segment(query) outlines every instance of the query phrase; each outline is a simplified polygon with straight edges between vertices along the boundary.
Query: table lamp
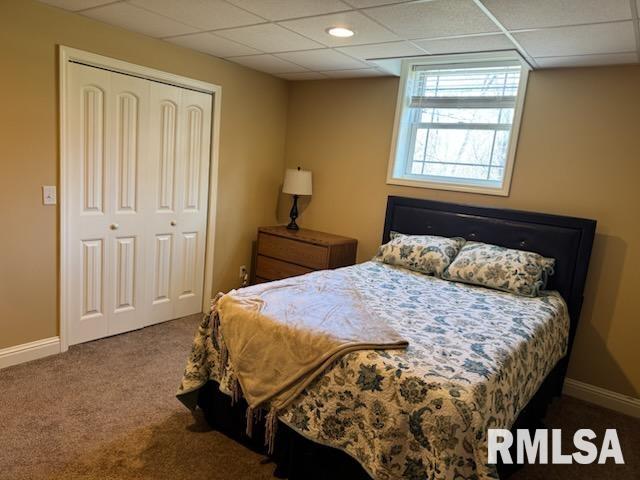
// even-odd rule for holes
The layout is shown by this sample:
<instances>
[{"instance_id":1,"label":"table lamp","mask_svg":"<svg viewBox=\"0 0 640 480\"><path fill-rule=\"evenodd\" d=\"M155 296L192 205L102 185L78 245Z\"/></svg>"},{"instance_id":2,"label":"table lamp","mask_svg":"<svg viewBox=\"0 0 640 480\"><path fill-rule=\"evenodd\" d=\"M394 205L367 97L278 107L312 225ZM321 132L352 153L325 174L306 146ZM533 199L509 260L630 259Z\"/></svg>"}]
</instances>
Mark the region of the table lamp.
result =
<instances>
[{"instance_id":1,"label":"table lamp","mask_svg":"<svg viewBox=\"0 0 640 480\"><path fill-rule=\"evenodd\" d=\"M292 230L298 230L299 226L295 223L298 216L297 200L300 195L312 195L312 175L311 171L302 170L299 166L297 169L288 169L286 170L282 189L283 193L293 195L293 203L290 212L291 221L286 228Z\"/></svg>"}]
</instances>

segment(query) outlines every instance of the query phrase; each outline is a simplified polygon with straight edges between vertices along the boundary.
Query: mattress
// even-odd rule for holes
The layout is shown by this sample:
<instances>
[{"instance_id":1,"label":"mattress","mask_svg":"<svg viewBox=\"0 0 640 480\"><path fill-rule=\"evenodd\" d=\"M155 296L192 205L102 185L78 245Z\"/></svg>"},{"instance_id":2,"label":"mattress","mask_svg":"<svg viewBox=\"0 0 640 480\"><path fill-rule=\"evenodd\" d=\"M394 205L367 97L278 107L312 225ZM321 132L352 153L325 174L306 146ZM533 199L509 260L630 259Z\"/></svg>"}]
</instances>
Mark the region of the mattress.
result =
<instances>
[{"instance_id":1,"label":"mattress","mask_svg":"<svg viewBox=\"0 0 640 480\"><path fill-rule=\"evenodd\" d=\"M412 479L497 478L496 466L487 464L487 433L489 428L509 428L557 362L567 353L569 320L565 303L557 292L543 292L541 297L531 298L443 280L373 261L328 272L316 272L305 275L305 281L313 282L317 275L329 275L339 281L347 281L357 289L371 312L385 319L409 342L408 350L364 351L349 353L333 364L290 405L281 413L279 419L300 434L318 443L337 448L354 457L374 479ZM220 346L212 333L210 319L205 318L196 336L179 395L195 391L210 379L218 382L226 393L232 394L233 370L221 368Z\"/></svg>"}]
</instances>

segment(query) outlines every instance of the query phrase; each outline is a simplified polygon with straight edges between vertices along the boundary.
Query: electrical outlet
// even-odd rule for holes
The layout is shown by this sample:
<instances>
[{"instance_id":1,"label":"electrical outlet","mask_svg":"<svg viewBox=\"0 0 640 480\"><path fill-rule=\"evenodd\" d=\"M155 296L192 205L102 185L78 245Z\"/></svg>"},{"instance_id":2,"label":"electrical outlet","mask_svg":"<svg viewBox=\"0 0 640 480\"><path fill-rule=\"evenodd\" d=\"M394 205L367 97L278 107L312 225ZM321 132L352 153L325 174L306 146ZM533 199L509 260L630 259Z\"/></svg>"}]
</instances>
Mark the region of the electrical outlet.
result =
<instances>
[{"instance_id":1,"label":"electrical outlet","mask_svg":"<svg viewBox=\"0 0 640 480\"><path fill-rule=\"evenodd\" d=\"M241 286L247 286L249 281L248 273L247 269L245 265L241 265L239 271L239 278L241 282Z\"/></svg>"}]
</instances>

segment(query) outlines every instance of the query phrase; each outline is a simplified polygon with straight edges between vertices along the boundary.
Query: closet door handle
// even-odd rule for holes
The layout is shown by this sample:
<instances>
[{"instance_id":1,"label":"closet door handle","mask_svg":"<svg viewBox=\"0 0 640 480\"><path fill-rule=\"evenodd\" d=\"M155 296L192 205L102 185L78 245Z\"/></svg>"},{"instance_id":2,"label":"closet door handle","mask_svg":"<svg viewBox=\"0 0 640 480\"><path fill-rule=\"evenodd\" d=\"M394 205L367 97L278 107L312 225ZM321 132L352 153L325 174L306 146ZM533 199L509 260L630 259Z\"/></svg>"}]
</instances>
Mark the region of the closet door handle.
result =
<instances>
[{"instance_id":1,"label":"closet door handle","mask_svg":"<svg viewBox=\"0 0 640 480\"><path fill-rule=\"evenodd\" d=\"M109 228L112 230L117 230L119 227L120 226L116 223L112 223L114 224L111 224Z\"/></svg>"}]
</instances>

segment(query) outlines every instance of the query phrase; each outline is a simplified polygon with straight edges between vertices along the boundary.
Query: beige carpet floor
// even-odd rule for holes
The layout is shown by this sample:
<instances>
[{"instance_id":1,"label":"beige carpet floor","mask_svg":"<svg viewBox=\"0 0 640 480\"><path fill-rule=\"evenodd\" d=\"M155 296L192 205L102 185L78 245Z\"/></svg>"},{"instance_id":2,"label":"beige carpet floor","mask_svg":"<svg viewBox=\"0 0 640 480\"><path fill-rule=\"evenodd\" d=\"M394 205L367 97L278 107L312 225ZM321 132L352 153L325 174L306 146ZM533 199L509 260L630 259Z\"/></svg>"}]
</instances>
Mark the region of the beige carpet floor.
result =
<instances>
[{"instance_id":1,"label":"beige carpet floor","mask_svg":"<svg viewBox=\"0 0 640 480\"><path fill-rule=\"evenodd\" d=\"M274 465L261 463L264 458L210 429L200 414L192 415L174 397L199 317L195 316L166 323L134 332L72 347L67 353L0 370L0 480L77 479L176 479L270 479ZM549 425L572 433L578 428L591 428L601 434L605 428L617 428L627 465L565 466L527 466L511 477L516 480L605 479L640 479L640 421L568 398L562 398L553 405L548 417Z\"/></svg>"}]
</instances>

